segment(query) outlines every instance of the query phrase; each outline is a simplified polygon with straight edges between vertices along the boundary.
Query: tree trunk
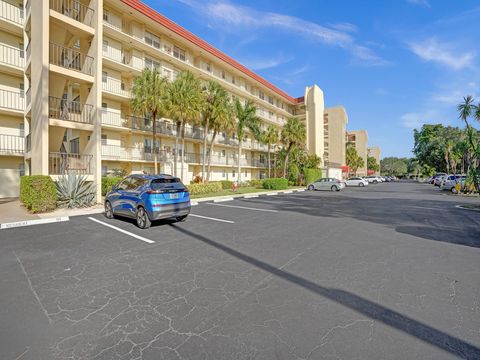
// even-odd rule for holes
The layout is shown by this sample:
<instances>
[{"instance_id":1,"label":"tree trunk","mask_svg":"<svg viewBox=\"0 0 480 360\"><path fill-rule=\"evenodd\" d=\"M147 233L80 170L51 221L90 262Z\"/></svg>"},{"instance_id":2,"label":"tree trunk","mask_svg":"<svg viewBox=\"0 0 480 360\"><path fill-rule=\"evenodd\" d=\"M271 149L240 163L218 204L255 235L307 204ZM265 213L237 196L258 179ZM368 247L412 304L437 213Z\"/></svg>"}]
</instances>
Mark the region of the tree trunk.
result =
<instances>
[{"instance_id":1,"label":"tree trunk","mask_svg":"<svg viewBox=\"0 0 480 360\"><path fill-rule=\"evenodd\" d=\"M181 165L181 178L183 182L187 180L182 178L184 173L184 168L185 150L185 120L182 124L181 136L182 138L182 146Z\"/></svg>"},{"instance_id":2,"label":"tree trunk","mask_svg":"<svg viewBox=\"0 0 480 360\"><path fill-rule=\"evenodd\" d=\"M175 138L174 157L174 176L178 177L177 176L177 171L178 153L178 140L180 135L181 123L182 122L178 121L176 123L176 134Z\"/></svg>"},{"instance_id":3,"label":"tree trunk","mask_svg":"<svg viewBox=\"0 0 480 360\"><path fill-rule=\"evenodd\" d=\"M238 140L238 175L237 177L238 185L240 185L241 179L241 158L242 142L240 138Z\"/></svg>"},{"instance_id":4,"label":"tree trunk","mask_svg":"<svg viewBox=\"0 0 480 360\"><path fill-rule=\"evenodd\" d=\"M208 159L207 174L207 183L210 179L210 175L211 159L213 147L214 141L215 143L215 138L217 134L217 133L216 129L213 134L211 142L210 142Z\"/></svg>"},{"instance_id":5,"label":"tree trunk","mask_svg":"<svg viewBox=\"0 0 480 360\"><path fill-rule=\"evenodd\" d=\"M155 150L156 130L156 112L155 112L151 115L153 115L152 137L152 143L151 152L153 156L154 160L154 173L155 175L158 174L157 159L157 154Z\"/></svg>"},{"instance_id":6,"label":"tree trunk","mask_svg":"<svg viewBox=\"0 0 480 360\"><path fill-rule=\"evenodd\" d=\"M268 144L268 176L270 179L271 175L271 167L270 152L270 144Z\"/></svg>"},{"instance_id":7,"label":"tree trunk","mask_svg":"<svg viewBox=\"0 0 480 360\"><path fill-rule=\"evenodd\" d=\"M286 178L287 170L288 159L290 150L291 150L291 146L289 146L286 152L286 154L284 164L283 177Z\"/></svg>"},{"instance_id":8,"label":"tree trunk","mask_svg":"<svg viewBox=\"0 0 480 360\"><path fill-rule=\"evenodd\" d=\"M278 176L277 175L277 162L276 164L277 158L277 152L274 152L274 177Z\"/></svg>"},{"instance_id":9,"label":"tree trunk","mask_svg":"<svg viewBox=\"0 0 480 360\"><path fill-rule=\"evenodd\" d=\"M204 131L203 153L202 160L202 181L204 184L205 180L205 174L206 158L207 148L206 150L207 144L208 133L209 125L209 118L207 118L207 119Z\"/></svg>"}]
</instances>

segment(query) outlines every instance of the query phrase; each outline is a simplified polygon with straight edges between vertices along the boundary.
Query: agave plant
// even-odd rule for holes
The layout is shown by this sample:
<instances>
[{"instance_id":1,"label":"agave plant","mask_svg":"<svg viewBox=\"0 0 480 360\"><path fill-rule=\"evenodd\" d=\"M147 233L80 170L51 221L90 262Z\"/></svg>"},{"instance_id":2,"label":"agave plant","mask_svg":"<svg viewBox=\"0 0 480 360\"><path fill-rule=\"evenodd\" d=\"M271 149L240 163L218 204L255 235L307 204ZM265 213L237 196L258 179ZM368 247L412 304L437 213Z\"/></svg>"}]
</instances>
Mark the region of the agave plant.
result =
<instances>
[{"instance_id":1,"label":"agave plant","mask_svg":"<svg viewBox=\"0 0 480 360\"><path fill-rule=\"evenodd\" d=\"M56 183L57 191L57 202L60 207L67 207L69 208L80 207L92 206L95 202L96 189L94 184L87 181L85 176L70 173L67 175L61 176Z\"/></svg>"}]
</instances>

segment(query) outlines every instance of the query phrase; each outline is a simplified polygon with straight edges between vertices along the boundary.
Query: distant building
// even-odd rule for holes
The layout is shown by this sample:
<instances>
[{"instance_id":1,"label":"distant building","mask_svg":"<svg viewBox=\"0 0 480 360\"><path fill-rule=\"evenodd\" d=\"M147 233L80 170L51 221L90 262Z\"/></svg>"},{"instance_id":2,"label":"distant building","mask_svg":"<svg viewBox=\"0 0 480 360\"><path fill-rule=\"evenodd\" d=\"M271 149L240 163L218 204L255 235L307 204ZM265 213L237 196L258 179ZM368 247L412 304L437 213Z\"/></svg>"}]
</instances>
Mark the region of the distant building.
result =
<instances>
[{"instance_id":1,"label":"distant building","mask_svg":"<svg viewBox=\"0 0 480 360\"><path fill-rule=\"evenodd\" d=\"M347 132L347 141L353 144L358 154L364 161L364 166L357 169L356 176L367 176L367 159L368 153L367 149L368 139L368 134L366 130L353 130Z\"/></svg>"},{"instance_id":2,"label":"distant building","mask_svg":"<svg viewBox=\"0 0 480 360\"><path fill-rule=\"evenodd\" d=\"M368 148L368 156L375 158L376 161L378 165L378 168L379 170L374 172L373 174L376 175L380 175L380 153L380 149L377 145L376 147L372 147Z\"/></svg>"}]
</instances>

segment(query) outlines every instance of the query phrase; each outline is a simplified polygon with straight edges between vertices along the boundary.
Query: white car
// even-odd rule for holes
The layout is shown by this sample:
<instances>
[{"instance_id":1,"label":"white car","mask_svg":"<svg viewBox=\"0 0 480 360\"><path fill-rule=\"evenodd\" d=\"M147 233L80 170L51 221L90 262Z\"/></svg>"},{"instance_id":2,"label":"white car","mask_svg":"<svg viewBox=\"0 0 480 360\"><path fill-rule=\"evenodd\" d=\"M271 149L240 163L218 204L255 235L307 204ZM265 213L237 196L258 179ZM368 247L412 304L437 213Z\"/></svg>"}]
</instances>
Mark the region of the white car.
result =
<instances>
[{"instance_id":1,"label":"white car","mask_svg":"<svg viewBox=\"0 0 480 360\"><path fill-rule=\"evenodd\" d=\"M439 186L441 190L448 190L452 192L452 193L456 193L456 185L459 184L462 188L465 183L466 175L449 175L448 177L446 176L444 177Z\"/></svg>"},{"instance_id":2,"label":"white car","mask_svg":"<svg viewBox=\"0 0 480 360\"><path fill-rule=\"evenodd\" d=\"M368 185L368 181L360 177L354 177L347 179L345 182L347 186L356 186L363 187L367 185Z\"/></svg>"},{"instance_id":3,"label":"white car","mask_svg":"<svg viewBox=\"0 0 480 360\"><path fill-rule=\"evenodd\" d=\"M379 177L375 176L368 176L364 179L368 181L368 183L371 183L375 184L383 182Z\"/></svg>"}]
</instances>

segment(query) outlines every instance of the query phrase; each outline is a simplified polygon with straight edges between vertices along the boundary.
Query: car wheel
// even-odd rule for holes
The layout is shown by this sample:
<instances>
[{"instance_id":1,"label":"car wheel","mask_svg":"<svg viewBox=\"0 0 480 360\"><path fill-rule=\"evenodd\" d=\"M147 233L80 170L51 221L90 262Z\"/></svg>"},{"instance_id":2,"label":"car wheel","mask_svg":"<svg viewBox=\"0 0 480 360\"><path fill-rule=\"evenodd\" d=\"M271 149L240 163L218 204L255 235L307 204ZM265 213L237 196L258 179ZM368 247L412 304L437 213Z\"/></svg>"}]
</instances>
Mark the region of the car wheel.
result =
<instances>
[{"instance_id":1,"label":"car wheel","mask_svg":"<svg viewBox=\"0 0 480 360\"><path fill-rule=\"evenodd\" d=\"M315 189L313 185L309 185L308 188L309 192L310 191L316 190Z\"/></svg>"},{"instance_id":2,"label":"car wheel","mask_svg":"<svg viewBox=\"0 0 480 360\"><path fill-rule=\"evenodd\" d=\"M179 222L183 222L187 219L188 215L182 215L184 216L180 216L176 217L176 221Z\"/></svg>"},{"instance_id":3,"label":"car wheel","mask_svg":"<svg viewBox=\"0 0 480 360\"><path fill-rule=\"evenodd\" d=\"M331 187L331 191L339 191L338 187L334 185Z\"/></svg>"},{"instance_id":4,"label":"car wheel","mask_svg":"<svg viewBox=\"0 0 480 360\"><path fill-rule=\"evenodd\" d=\"M364 183L360 182L362 183L359 183L359 187L364 187Z\"/></svg>"},{"instance_id":5,"label":"car wheel","mask_svg":"<svg viewBox=\"0 0 480 360\"><path fill-rule=\"evenodd\" d=\"M451 193L456 194L457 192L456 188L454 187L453 187L450 189Z\"/></svg>"},{"instance_id":6,"label":"car wheel","mask_svg":"<svg viewBox=\"0 0 480 360\"><path fill-rule=\"evenodd\" d=\"M106 201L105 204L105 210L104 214L106 218L111 219L115 218L114 217L113 209L111 203L108 201Z\"/></svg>"},{"instance_id":7,"label":"car wheel","mask_svg":"<svg viewBox=\"0 0 480 360\"><path fill-rule=\"evenodd\" d=\"M151 222L145 209L141 206L137 208L136 215L136 222L138 227L142 229L146 229L150 227L151 226Z\"/></svg>"},{"instance_id":8,"label":"car wheel","mask_svg":"<svg viewBox=\"0 0 480 360\"><path fill-rule=\"evenodd\" d=\"M379 181L375 180L374 179L373 184L377 184L378 182Z\"/></svg>"}]
</instances>

